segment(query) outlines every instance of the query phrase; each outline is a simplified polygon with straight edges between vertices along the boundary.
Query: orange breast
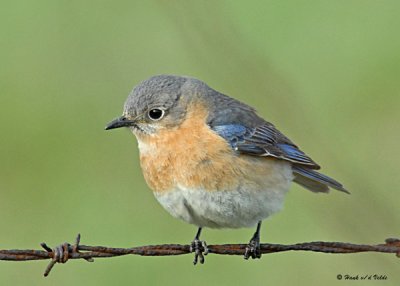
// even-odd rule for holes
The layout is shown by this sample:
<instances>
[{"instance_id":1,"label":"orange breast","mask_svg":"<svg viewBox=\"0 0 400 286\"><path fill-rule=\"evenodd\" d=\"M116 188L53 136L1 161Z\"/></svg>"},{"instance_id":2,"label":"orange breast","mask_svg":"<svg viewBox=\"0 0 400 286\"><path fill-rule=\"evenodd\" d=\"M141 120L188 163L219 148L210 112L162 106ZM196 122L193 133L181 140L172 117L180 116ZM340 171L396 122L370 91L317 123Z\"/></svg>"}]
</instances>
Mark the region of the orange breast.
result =
<instances>
[{"instance_id":1,"label":"orange breast","mask_svg":"<svg viewBox=\"0 0 400 286\"><path fill-rule=\"evenodd\" d=\"M241 155L236 154L225 140L209 128L206 124L207 111L204 105L198 103L192 105L188 111L186 119L177 129L163 130L155 136L146 136L146 138L139 138L141 152L140 156L143 173L148 185L155 191L160 193L175 189L177 185L194 189L201 188L209 191L224 190L229 190L239 185L244 180L256 184L261 183L272 167L268 162L274 160L264 158Z\"/></svg>"}]
</instances>

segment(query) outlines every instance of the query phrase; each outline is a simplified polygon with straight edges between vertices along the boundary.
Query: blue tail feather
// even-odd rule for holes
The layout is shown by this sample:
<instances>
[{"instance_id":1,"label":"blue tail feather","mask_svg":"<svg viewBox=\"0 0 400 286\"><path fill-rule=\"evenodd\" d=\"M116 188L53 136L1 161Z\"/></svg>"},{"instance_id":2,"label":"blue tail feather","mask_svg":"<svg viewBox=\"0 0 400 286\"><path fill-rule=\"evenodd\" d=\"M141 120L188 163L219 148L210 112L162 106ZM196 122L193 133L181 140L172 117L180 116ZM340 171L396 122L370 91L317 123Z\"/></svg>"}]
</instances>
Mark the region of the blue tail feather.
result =
<instances>
[{"instance_id":1,"label":"blue tail feather","mask_svg":"<svg viewBox=\"0 0 400 286\"><path fill-rule=\"evenodd\" d=\"M299 184L311 191L316 192L329 192L329 187L346 193L349 193L343 186L342 184L335 180L327 176L305 167L294 165L293 170L295 177L294 181Z\"/></svg>"}]
</instances>

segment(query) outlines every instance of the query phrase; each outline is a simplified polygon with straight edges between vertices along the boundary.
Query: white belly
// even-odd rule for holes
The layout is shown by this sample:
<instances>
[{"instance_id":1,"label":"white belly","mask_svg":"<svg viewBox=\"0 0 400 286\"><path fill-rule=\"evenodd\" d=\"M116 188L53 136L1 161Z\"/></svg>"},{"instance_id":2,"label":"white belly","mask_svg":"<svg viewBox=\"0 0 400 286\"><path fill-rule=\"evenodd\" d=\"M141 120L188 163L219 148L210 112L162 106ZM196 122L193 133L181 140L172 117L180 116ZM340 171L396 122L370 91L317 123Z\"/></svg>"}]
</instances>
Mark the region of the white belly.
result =
<instances>
[{"instance_id":1,"label":"white belly","mask_svg":"<svg viewBox=\"0 0 400 286\"><path fill-rule=\"evenodd\" d=\"M281 210L285 194L288 190L293 177L291 168L288 164L283 172L277 175L280 179L275 178L265 178L262 190L259 186L252 184L243 184L239 186L234 190L226 191L207 191L203 189L191 189L178 185L173 191L158 193L154 193L160 204L173 216L181 219L187 222L201 227L220 228L232 228L251 227L276 212Z\"/></svg>"}]
</instances>

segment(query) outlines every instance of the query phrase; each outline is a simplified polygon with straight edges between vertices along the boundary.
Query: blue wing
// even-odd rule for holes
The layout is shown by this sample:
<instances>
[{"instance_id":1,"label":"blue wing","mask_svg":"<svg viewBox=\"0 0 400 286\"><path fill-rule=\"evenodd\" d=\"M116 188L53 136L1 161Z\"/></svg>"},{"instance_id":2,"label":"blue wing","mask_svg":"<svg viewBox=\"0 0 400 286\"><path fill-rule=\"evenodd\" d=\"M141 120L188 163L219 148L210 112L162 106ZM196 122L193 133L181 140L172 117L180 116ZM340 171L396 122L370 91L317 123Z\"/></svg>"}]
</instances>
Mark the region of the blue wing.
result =
<instances>
[{"instance_id":1,"label":"blue wing","mask_svg":"<svg viewBox=\"0 0 400 286\"><path fill-rule=\"evenodd\" d=\"M277 145L284 153L287 158L294 161L299 163L308 164L312 163L315 164L307 155L296 147L297 146L287 144L285 143L278 143Z\"/></svg>"},{"instance_id":2,"label":"blue wing","mask_svg":"<svg viewBox=\"0 0 400 286\"><path fill-rule=\"evenodd\" d=\"M226 140L227 140L233 149L241 153L252 155L265 156L269 156L289 161L295 164L305 165L312 169L320 169L319 165L317 164L271 124L266 122L265 124L254 128L250 128L239 124L231 124L214 126L210 127L218 134Z\"/></svg>"},{"instance_id":3,"label":"blue wing","mask_svg":"<svg viewBox=\"0 0 400 286\"><path fill-rule=\"evenodd\" d=\"M239 124L232 124L213 126L212 129L229 143L233 149L241 153L259 156L269 156L288 161L293 163L292 169L295 177L294 181L304 187L314 192L322 192L327 193L331 188L348 193L341 183L327 176L317 172L312 169L318 169L321 167L296 146L293 142L277 130L272 124L265 122L263 125L253 128L246 127Z\"/></svg>"}]
</instances>

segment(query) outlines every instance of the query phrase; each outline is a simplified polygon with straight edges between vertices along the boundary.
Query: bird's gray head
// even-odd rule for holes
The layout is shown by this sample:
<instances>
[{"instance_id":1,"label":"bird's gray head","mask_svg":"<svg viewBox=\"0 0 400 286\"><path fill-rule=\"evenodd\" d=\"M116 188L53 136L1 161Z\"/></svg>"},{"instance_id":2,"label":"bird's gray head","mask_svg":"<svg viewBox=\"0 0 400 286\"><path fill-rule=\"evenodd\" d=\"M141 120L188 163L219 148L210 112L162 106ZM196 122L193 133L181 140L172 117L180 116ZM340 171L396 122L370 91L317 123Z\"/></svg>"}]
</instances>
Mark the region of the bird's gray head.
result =
<instances>
[{"instance_id":1,"label":"bird's gray head","mask_svg":"<svg viewBox=\"0 0 400 286\"><path fill-rule=\"evenodd\" d=\"M178 126L184 120L187 109L187 105L195 98L196 91L203 83L195 79L186 77L167 75L158 75L150 78L142 82L134 88L128 97L124 105L123 115L107 125L106 130L121 127L130 127L135 134L146 134L150 135L155 133L161 129L168 128L172 128Z\"/></svg>"},{"instance_id":2,"label":"bird's gray head","mask_svg":"<svg viewBox=\"0 0 400 286\"><path fill-rule=\"evenodd\" d=\"M122 127L130 127L133 132L137 135L152 135L163 129L178 127L184 120L192 103L201 103L197 108L196 113L201 112L200 107L205 107L207 114L206 123L212 126L226 124L244 123L249 126L262 120L255 114L254 109L234 99L220 93L209 87L203 82L194 78L169 75L158 75L145 80L135 87L126 100L124 107L123 115L110 123L106 126L106 130Z\"/></svg>"}]
</instances>

